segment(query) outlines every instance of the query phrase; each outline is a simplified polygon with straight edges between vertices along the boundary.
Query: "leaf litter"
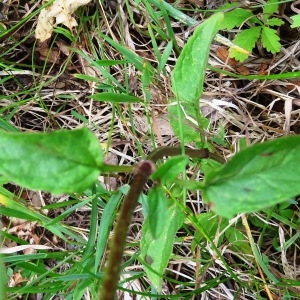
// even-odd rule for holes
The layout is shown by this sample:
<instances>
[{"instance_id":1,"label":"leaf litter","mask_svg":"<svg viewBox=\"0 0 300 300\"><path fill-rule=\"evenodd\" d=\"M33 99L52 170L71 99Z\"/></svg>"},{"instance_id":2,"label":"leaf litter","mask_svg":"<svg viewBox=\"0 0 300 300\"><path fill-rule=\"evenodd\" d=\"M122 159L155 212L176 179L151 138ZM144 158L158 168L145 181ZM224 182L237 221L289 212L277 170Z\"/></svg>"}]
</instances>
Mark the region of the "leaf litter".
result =
<instances>
[{"instance_id":1,"label":"leaf litter","mask_svg":"<svg viewBox=\"0 0 300 300\"><path fill-rule=\"evenodd\" d=\"M115 113L109 105L88 100L87 97L94 92L95 87L72 76L79 73L97 78L103 76L96 84L97 89L112 88L125 86L129 76L130 91L139 98L144 94L140 72L132 64L111 66L107 71L99 68L96 72L88 70L88 63L79 60L76 54L62 51L59 46L54 50L50 42L48 50L56 55L52 59L47 58L47 50L43 59L36 59L36 54L40 49L34 49L30 22L6 39L3 46L11 51L1 55L2 59L17 62L18 71L14 70L14 79L8 78L3 84L3 96L0 101L1 119L12 113L11 119L6 118L8 125L24 131L46 131L61 128L76 129L84 124L91 127L98 138L117 158L119 164L131 164L141 156L134 141L139 140L144 152L148 153L152 148L146 126L138 130L138 135L132 134L137 122L148 120L143 105L122 106L122 112ZM300 83L298 79L254 80L250 81L219 74L207 69L204 93L200 105L210 119L211 132L206 132L206 135L217 135L220 130L220 122L224 127L225 133L224 137L230 148L214 144L223 155L230 158L244 144L250 144L272 139L287 134L300 133L299 106ZM50 36L58 46L63 41L67 48L76 47L83 50L91 59L124 60L123 56L104 40L100 34L94 34L94 30L101 34L111 36L118 44L125 40L125 45L138 56L156 66L157 58L150 40L146 35L149 23L154 26L153 20L149 18L148 8L144 4L129 1L119 14L116 5L107 4L82 7L86 15L91 15L96 11L100 17L101 28L91 27L84 31L77 26L80 21L76 18L70 1L64 1L64 6L58 6L46 11L54 2L45 9L39 29L35 31L39 39L51 41ZM250 74L279 74L283 72L299 70L299 43L291 38L296 32L292 31L288 34L280 33L282 47L279 54L272 56L259 48L254 50L251 57L241 64L232 63L227 51L220 59L218 53L219 43L213 42L209 56L209 65L237 74L241 74L237 68L242 66ZM200 287L202 282L227 272L226 266L216 258L209 244L196 247L195 254L191 253L191 237L181 229L179 236L186 235L174 245L174 257L168 267L168 276ZM153 123L160 119L167 120L166 106L167 100L172 97L169 76L177 57L173 52L166 63L166 73L157 75L150 87L152 99L149 106L155 118L149 118ZM277 269L279 277L300 275L289 271L295 264L292 257L296 257L299 250L292 248L284 249L283 257L269 251L273 240L278 240L278 235L264 237L267 247L261 247L262 253L269 257L271 270ZM254 276L246 270L254 263L252 259L229 249L225 241L220 246L224 256L233 271L250 282ZM86 206L68 216L63 222L71 225L86 238L89 225L90 208ZM232 299L238 288L237 283L226 282L202 293L201 297L208 299ZM158 145L177 145L178 142L168 124L166 131L159 122L159 133L154 135ZM172 23L178 43L181 47L191 33L191 29L172 18ZM64 247L62 240L39 228L36 229L45 245ZM187 203L196 215L205 211L200 195L190 194ZM55 36L52 32L55 25L59 28L69 28L72 34L79 30L80 41L74 42L62 35ZM133 224L138 224L137 228L132 227L128 240L139 241L141 216L138 212L134 215ZM11 14L17 11L21 14L33 8L32 4L20 5L13 9L12 1L5 1ZM163 292L167 295L180 292L181 287L164 280ZM143 291L148 278L134 280L138 283L131 286L133 290ZM252 220L258 233L266 222L264 213L257 213L263 224ZM256 292L245 289L239 295L240 299L251 299ZM49 210L49 216L55 218L64 212L66 208ZM293 238L293 231L283 223L285 239ZM47 197L46 205L70 200L63 196L50 201ZM119 186L128 182L128 177L121 175L117 178ZM166 43L162 38L156 40L160 51L164 50ZM16 270L14 274L15 282L19 283L25 279ZM34 73L24 73L31 64L37 66ZM190 16L200 22L205 16L198 13L196 17L191 12ZM130 247L125 252L132 256L138 248ZM219 5L221 1L209 1L211 8ZM207 265L200 265L201 258L212 261ZM278 261L284 261L284 268L278 272ZM17 98L19 105L16 111L11 109ZM14 40L20 41L22 47L14 47ZM189 166L188 174L194 175L194 168ZM280 248L284 245L280 229ZM290 17L289 11L285 10L283 16ZM279 293L279 288L273 287L273 293ZM143 268L138 261L134 268ZM72 1L81 6L84 1ZM160 23L164 24L164 19L158 16ZM132 124L128 121L131 117L135 120ZM241 260L246 267L240 268ZM191 4L184 4L188 10ZM131 270L134 266L129 266L126 270ZM202 267L200 275L196 271ZM195 174L201 178L204 174ZM114 133L109 133L112 126ZM238 216L233 223L238 222ZM276 222L271 226L276 228ZM38 20L33 16L32 21Z\"/></svg>"},{"instance_id":2,"label":"leaf litter","mask_svg":"<svg viewBox=\"0 0 300 300\"><path fill-rule=\"evenodd\" d=\"M35 33L36 38L42 42L50 38L53 31L54 26L61 24L65 25L72 32L74 27L78 26L76 19L72 16L75 11L80 7L88 4L92 0L55 0L52 4L41 10L41 11L38 17L38 22L36 28L36 35Z\"/></svg>"}]
</instances>

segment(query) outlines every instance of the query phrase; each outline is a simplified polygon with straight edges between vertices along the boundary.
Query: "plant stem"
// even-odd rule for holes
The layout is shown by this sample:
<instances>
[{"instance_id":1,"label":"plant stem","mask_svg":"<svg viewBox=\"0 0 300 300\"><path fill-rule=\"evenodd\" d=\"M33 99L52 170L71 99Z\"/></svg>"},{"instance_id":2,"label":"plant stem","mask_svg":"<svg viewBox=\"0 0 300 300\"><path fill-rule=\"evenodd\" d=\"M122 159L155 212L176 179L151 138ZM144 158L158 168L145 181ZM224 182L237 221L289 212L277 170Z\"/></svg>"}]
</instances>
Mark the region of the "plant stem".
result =
<instances>
[{"instance_id":1,"label":"plant stem","mask_svg":"<svg viewBox=\"0 0 300 300\"><path fill-rule=\"evenodd\" d=\"M149 154L147 158L148 160L152 160L154 163L158 160L164 157L171 156L181 155L182 151L180 147L164 146L165 147L160 147L156 149ZM195 149L185 148L185 154L192 158L199 158L203 159L204 158L208 159L209 158L221 163L225 163L225 161L223 157L217 155L217 154L212 153L211 154L207 148L199 149Z\"/></svg>"},{"instance_id":2,"label":"plant stem","mask_svg":"<svg viewBox=\"0 0 300 300\"><path fill-rule=\"evenodd\" d=\"M128 228L130 224L132 215L138 202L138 199L142 192L146 182L155 169L155 164L158 160L168 156L174 156L179 155L183 152L180 147L175 147L168 146L164 147L160 147L156 149L148 155L147 160L143 161L135 167L137 170L128 193L123 202L114 231L110 247L110 251L107 265L100 292L100 300L114 300L118 282L124 247L125 245ZM192 158L210 158L222 163L226 162L223 158L215 154L209 152L208 148L196 149L185 148L185 153ZM120 171L120 166L115 166L105 165L105 171ZM132 172L133 167L127 167L129 172Z\"/></svg>"},{"instance_id":3,"label":"plant stem","mask_svg":"<svg viewBox=\"0 0 300 300\"><path fill-rule=\"evenodd\" d=\"M107 268L104 276L102 284L102 288L100 292L100 300L112 300L115 298L115 294L117 287L124 248L128 229L134 209L138 203L138 199L141 194L143 190L144 185L152 173L155 169L155 164L151 161L147 160L141 162L137 167L137 171L132 182L130 189L125 199L121 208L115 228L111 244L111 248L108 260Z\"/></svg>"},{"instance_id":4,"label":"plant stem","mask_svg":"<svg viewBox=\"0 0 300 300\"><path fill-rule=\"evenodd\" d=\"M100 166L102 174L103 173L131 173L135 172L136 166L125 166L105 164L103 164Z\"/></svg>"},{"instance_id":5,"label":"plant stem","mask_svg":"<svg viewBox=\"0 0 300 300\"><path fill-rule=\"evenodd\" d=\"M160 159L164 158L164 157L180 155L183 153L180 147L166 146L157 148L148 155L147 159L155 163ZM224 158L213 153L210 153L207 148L199 149L195 149L185 148L185 154L192 158L198 158L202 159L204 158L208 159L209 158L219 162L223 164L225 162ZM109 173L121 173L119 172L127 173L131 173L135 172L137 166L121 166L117 165L103 164L101 167L101 171Z\"/></svg>"}]
</instances>

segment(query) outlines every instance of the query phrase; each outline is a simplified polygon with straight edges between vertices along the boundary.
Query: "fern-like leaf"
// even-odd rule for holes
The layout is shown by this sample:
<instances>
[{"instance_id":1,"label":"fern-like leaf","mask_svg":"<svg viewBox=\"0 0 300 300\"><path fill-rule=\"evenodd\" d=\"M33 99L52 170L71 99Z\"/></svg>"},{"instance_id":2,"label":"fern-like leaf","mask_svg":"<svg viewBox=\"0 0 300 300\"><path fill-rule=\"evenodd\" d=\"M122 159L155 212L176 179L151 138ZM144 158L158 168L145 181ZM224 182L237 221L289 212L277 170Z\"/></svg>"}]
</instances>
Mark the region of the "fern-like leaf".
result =
<instances>
[{"instance_id":1,"label":"fern-like leaf","mask_svg":"<svg viewBox=\"0 0 300 300\"><path fill-rule=\"evenodd\" d=\"M251 53L256 43L259 38L261 30L261 27L251 27L253 28L246 29L237 34L237 35L233 43L241 47ZM230 57L242 62L248 57L248 55L244 53L242 53L234 49L230 49Z\"/></svg>"},{"instance_id":2,"label":"fern-like leaf","mask_svg":"<svg viewBox=\"0 0 300 300\"><path fill-rule=\"evenodd\" d=\"M266 23L269 17L273 14L278 10L279 4L278 0L269 0L263 7L263 17L264 23Z\"/></svg>"},{"instance_id":3,"label":"fern-like leaf","mask_svg":"<svg viewBox=\"0 0 300 300\"><path fill-rule=\"evenodd\" d=\"M284 23L281 19L277 18L273 17L275 18L268 19L265 24L265 25L272 26L280 26L284 24Z\"/></svg>"},{"instance_id":4,"label":"fern-like leaf","mask_svg":"<svg viewBox=\"0 0 300 300\"><path fill-rule=\"evenodd\" d=\"M279 42L279 37L276 30L268 27L263 26L265 27L262 27L261 38L262 44L265 49L273 54L274 54L280 51L281 45Z\"/></svg>"},{"instance_id":5,"label":"fern-like leaf","mask_svg":"<svg viewBox=\"0 0 300 300\"><path fill-rule=\"evenodd\" d=\"M300 14L296 15L291 17L291 18L293 21L292 25L289 27L293 28L300 27Z\"/></svg>"},{"instance_id":6,"label":"fern-like leaf","mask_svg":"<svg viewBox=\"0 0 300 300\"><path fill-rule=\"evenodd\" d=\"M224 14L224 18L221 29L225 29L230 30L234 28L234 27L238 27L244 23L242 22L244 22L251 17L254 17L253 13L250 11L243 9L238 8L238 9L233 10Z\"/></svg>"}]
</instances>

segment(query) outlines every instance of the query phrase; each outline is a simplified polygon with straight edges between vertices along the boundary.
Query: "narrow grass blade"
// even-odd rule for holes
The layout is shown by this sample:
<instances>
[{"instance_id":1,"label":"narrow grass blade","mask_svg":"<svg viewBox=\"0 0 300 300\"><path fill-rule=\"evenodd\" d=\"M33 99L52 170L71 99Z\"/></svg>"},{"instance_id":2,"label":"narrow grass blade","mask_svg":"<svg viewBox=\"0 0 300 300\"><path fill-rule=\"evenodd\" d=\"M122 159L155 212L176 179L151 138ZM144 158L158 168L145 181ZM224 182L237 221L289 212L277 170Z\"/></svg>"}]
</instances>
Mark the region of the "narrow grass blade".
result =
<instances>
[{"instance_id":1,"label":"narrow grass blade","mask_svg":"<svg viewBox=\"0 0 300 300\"><path fill-rule=\"evenodd\" d=\"M104 35L102 35L103 38L117 50L121 53L128 62L129 63L133 64L139 71L142 71L143 69L143 59L135 54L134 52L126 48L125 46L121 45L113 40L109 37ZM151 72L154 73L154 69L155 68L151 67Z\"/></svg>"},{"instance_id":2,"label":"narrow grass blade","mask_svg":"<svg viewBox=\"0 0 300 300\"><path fill-rule=\"evenodd\" d=\"M158 71L159 73L163 71L168 60L171 54L173 47L173 42L171 41L169 41L159 61Z\"/></svg>"},{"instance_id":3,"label":"narrow grass blade","mask_svg":"<svg viewBox=\"0 0 300 300\"><path fill-rule=\"evenodd\" d=\"M288 72L280 74L260 75L242 75L229 72L225 70L210 66L207 67L210 69L218 73L226 75L230 77L241 79L250 80L267 80L286 79L299 78L300 76L300 71L290 72Z\"/></svg>"},{"instance_id":4,"label":"narrow grass blade","mask_svg":"<svg viewBox=\"0 0 300 300\"><path fill-rule=\"evenodd\" d=\"M114 93L105 92L101 93L98 93L91 96L89 97L96 101L101 101L115 103L138 103L143 101L140 98L130 95L124 93L120 94Z\"/></svg>"},{"instance_id":5,"label":"narrow grass blade","mask_svg":"<svg viewBox=\"0 0 300 300\"><path fill-rule=\"evenodd\" d=\"M51 225L51 219L36 211L32 208L20 203L16 200L13 200L13 195L9 196L9 192L1 191L5 189L0 187L0 213L4 215L9 216L20 218L30 221L36 221L40 223L43 227L59 237L64 240L67 240L65 235L71 238L80 242L85 242L83 238L75 234L70 230L62 225L62 224L58 222Z\"/></svg>"},{"instance_id":6,"label":"narrow grass blade","mask_svg":"<svg viewBox=\"0 0 300 300\"><path fill-rule=\"evenodd\" d=\"M19 132L19 130L15 127L5 120L1 118L0 119L0 128L1 128L8 131L15 132Z\"/></svg>"},{"instance_id":7,"label":"narrow grass blade","mask_svg":"<svg viewBox=\"0 0 300 300\"><path fill-rule=\"evenodd\" d=\"M116 208L118 205L123 194L120 191L112 195L105 207L102 215L99 229L96 250L97 248L95 259L95 271L99 269L100 264L106 247L107 246L107 242L110 230L115 218L116 212Z\"/></svg>"}]
</instances>

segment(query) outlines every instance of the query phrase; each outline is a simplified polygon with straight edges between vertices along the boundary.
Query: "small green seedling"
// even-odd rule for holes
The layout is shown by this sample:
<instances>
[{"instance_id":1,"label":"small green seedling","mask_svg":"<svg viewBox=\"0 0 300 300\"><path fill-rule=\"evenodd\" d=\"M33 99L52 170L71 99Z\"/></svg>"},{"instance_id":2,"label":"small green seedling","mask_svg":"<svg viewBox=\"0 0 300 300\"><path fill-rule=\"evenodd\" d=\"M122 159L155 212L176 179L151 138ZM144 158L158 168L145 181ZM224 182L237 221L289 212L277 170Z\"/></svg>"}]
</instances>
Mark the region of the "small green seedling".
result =
<instances>
[{"instance_id":1,"label":"small green seedling","mask_svg":"<svg viewBox=\"0 0 300 300\"><path fill-rule=\"evenodd\" d=\"M248 29L244 29L236 35L233 43L241 47L250 53L251 53L257 42L260 41L263 47L269 52L273 54L280 52L281 45L279 41L280 39L277 32L273 27L280 26L284 24L282 20L276 17L271 17L278 9L280 3L276 0L268 0L266 4L263 7L262 13L256 15L250 10L242 8L236 8L224 14L224 20L222 25L222 29L230 30L236 27L240 27L246 23L249 27ZM243 62L249 55L231 47L230 52L230 57L234 58L239 61ZM223 8L228 8L228 6L232 6L232 4L228 4Z\"/></svg>"}]
</instances>

